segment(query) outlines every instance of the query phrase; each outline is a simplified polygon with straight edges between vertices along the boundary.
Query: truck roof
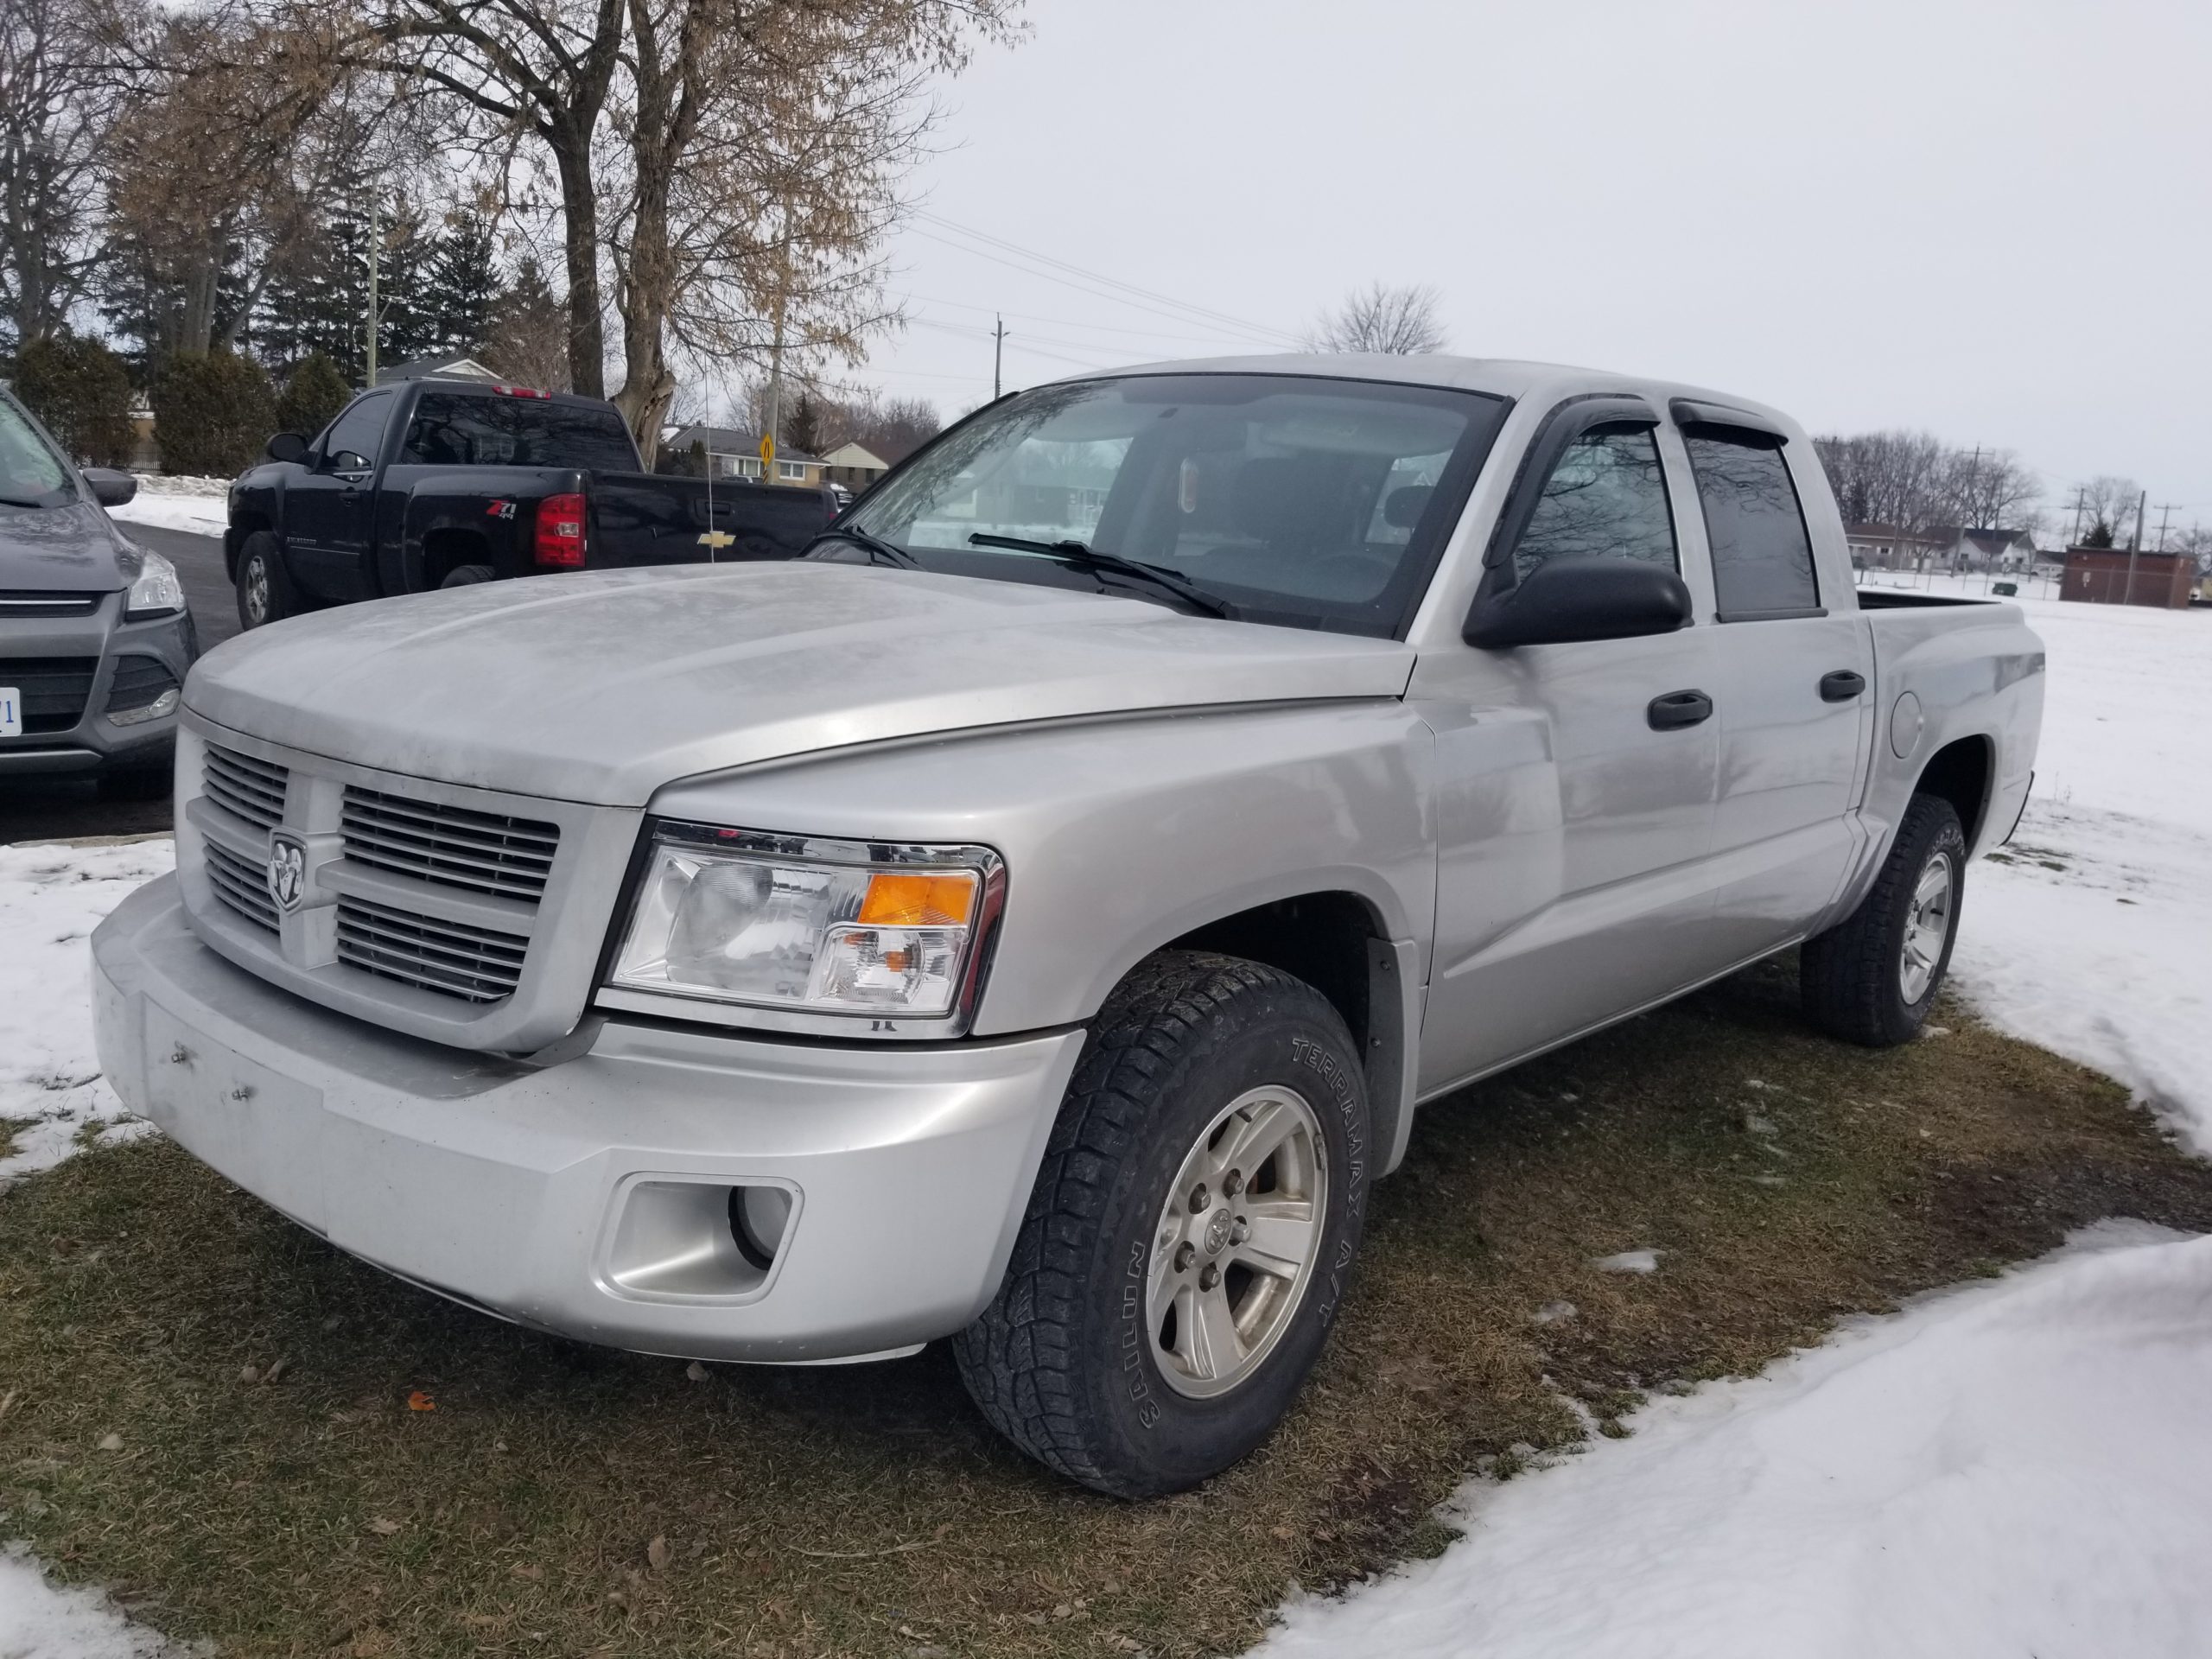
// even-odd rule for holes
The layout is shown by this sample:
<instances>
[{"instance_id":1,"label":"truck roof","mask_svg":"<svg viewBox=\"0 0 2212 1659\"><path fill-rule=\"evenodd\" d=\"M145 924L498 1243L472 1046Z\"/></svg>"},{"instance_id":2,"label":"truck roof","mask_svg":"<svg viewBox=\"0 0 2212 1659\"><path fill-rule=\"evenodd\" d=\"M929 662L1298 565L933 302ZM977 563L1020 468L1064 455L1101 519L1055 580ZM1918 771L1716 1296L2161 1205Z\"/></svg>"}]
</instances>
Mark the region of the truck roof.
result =
<instances>
[{"instance_id":1,"label":"truck roof","mask_svg":"<svg viewBox=\"0 0 2212 1659\"><path fill-rule=\"evenodd\" d=\"M1438 354L1332 353L1274 353L1153 362L1065 377L1071 382L1163 373L1294 374L1467 390L1548 405L1559 398L1589 392L1616 392L1640 396L1663 405L1676 398L1713 404L1763 417L1792 436L1802 430L1785 412L1733 393L1661 378L1541 362Z\"/></svg>"}]
</instances>

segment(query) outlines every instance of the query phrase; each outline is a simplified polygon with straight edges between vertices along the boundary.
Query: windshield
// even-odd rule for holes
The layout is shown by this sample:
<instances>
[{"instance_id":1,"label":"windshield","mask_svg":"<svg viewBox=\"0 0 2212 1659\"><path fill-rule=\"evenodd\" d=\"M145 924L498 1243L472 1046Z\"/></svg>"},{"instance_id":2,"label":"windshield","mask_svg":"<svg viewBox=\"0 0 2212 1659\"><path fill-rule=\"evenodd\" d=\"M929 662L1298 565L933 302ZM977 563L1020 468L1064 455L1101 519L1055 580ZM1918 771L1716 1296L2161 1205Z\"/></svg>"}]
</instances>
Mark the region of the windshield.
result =
<instances>
[{"instance_id":1,"label":"windshield","mask_svg":"<svg viewBox=\"0 0 2212 1659\"><path fill-rule=\"evenodd\" d=\"M73 493L68 470L17 407L9 399L0 396L0 505L53 505L58 492Z\"/></svg>"},{"instance_id":2,"label":"windshield","mask_svg":"<svg viewBox=\"0 0 2212 1659\"><path fill-rule=\"evenodd\" d=\"M1140 593L1122 579L1043 552L975 546L977 533L1042 543L1072 543L1173 573L1255 620L1388 637L1403 631L1504 411L1504 400L1477 393L1303 376L1189 374L1136 377L1044 387L1011 397L960 425L887 480L842 521L901 549L925 569ZM864 550L830 546L824 556L867 558Z\"/></svg>"},{"instance_id":3,"label":"windshield","mask_svg":"<svg viewBox=\"0 0 2212 1659\"><path fill-rule=\"evenodd\" d=\"M613 409L565 404L549 399L430 391L421 396L410 424L402 459L407 463L441 466L512 465L626 473L639 471L639 460L626 428Z\"/></svg>"}]
</instances>

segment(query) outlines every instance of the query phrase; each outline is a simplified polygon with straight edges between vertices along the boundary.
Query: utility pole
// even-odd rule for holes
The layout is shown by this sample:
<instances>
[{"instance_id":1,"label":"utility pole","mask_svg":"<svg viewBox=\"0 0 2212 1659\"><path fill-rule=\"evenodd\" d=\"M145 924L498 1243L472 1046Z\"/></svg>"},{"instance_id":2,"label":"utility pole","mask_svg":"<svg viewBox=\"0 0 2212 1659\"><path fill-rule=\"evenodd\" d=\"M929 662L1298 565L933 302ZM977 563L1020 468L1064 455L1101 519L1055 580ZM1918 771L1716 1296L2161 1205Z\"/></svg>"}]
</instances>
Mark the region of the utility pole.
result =
<instances>
[{"instance_id":1,"label":"utility pole","mask_svg":"<svg viewBox=\"0 0 2212 1659\"><path fill-rule=\"evenodd\" d=\"M380 239L378 213L378 190L372 186L370 191L368 210L365 364L365 388L372 389L378 385L378 339L380 320L378 299L378 270L380 264Z\"/></svg>"},{"instance_id":2,"label":"utility pole","mask_svg":"<svg viewBox=\"0 0 2212 1659\"><path fill-rule=\"evenodd\" d=\"M2171 512L2177 509L2179 504L2162 504L2160 510L2162 515L2155 550L2163 554Z\"/></svg>"},{"instance_id":3,"label":"utility pole","mask_svg":"<svg viewBox=\"0 0 2212 1659\"><path fill-rule=\"evenodd\" d=\"M1002 396L1001 385L1002 344L1007 334L1003 325L1002 316L995 316L994 343L994 401Z\"/></svg>"},{"instance_id":4,"label":"utility pole","mask_svg":"<svg viewBox=\"0 0 2212 1659\"><path fill-rule=\"evenodd\" d=\"M2081 522L2086 502L2086 486L2077 486L2076 501L2075 505L2073 531L2068 545L2071 547L2081 543Z\"/></svg>"},{"instance_id":5,"label":"utility pole","mask_svg":"<svg viewBox=\"0 0 2212 1659\"><path fill-rule=\"evenodd\" d=\"M2145 509L2147 503L2147 489L2139 493L2139 503L2134 531L2131 537L2126 583L2122 603L2132 605Z\"/></svg>"}]
</instances>

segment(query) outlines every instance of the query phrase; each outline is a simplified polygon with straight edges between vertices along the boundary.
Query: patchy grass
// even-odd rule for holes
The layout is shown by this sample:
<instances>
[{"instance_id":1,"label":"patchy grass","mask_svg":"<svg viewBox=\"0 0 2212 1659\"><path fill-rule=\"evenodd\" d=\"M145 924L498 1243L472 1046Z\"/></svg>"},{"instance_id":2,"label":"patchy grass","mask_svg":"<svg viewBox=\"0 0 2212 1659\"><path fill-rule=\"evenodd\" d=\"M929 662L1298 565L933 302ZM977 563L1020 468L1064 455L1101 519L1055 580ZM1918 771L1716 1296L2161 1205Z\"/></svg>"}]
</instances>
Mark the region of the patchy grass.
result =
<instances>
[{"instance_id":1,"label":"patchy grass","mask_svg":"<svg viewBox=\"0 0 2212 1659\"><path fill-rule=\"evenodd\" d=\"M1949 1033L1884 1054L1813 1037L1794 1015L1794 974L1777 964L1505 1076L1424 1116L1405 1172L1379 1187L1357 1293L1303 1404L1268 1449L1199 1493L1140 1506L1075 1491L998 1446L969 1408L944 1353L854 1370L706 1370L565 1344L509 1328L391 1281L326 1247L158 1141L91 1153L0 1197L0 1536L24 1536L64 1577L108 1583L153 1624L239 1655L1078 1655L1233 1651L1254 1640L1289 1581L1332 1585L1450 1542L1430 1510L1473 1467L1507 1474L1594 1427L1605 1433L1648 1391L1756 1368L1853 1313L2049 1249L2071 1227L2113 1213L2212 1230L2212 1169L2180 1156L2114 1084L1945 1012ZM1646 1248L1661 1253L1652 1274L1599 1272L1597 1258Z\"/></svg>"}]
</instances>

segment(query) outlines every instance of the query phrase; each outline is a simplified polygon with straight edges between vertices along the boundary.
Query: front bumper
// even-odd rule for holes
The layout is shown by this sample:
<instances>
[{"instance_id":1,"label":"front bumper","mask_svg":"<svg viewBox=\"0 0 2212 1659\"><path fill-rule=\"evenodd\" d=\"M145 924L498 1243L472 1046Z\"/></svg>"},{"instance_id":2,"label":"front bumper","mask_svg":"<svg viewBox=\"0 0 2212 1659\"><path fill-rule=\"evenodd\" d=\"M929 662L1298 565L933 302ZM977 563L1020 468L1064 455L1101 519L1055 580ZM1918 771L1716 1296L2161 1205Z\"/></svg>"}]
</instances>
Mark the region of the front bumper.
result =
<instances>
[{"instance_id":1,"label":"front bumper","mask_svg":"<svg viewBox=\"0 0 2212 1659\"><path fill-rule=\"evenodd\" d=\"M8 666L28 659L92 664L90 684L79 716L66 728L33 730L0 739L0 779L156 765L174 747L179 712L118 726L108 715L125 664L149 659L163 666L180 688L198 653L196 630L188 611L140 622L124 620L122 594L105 594L97 611L79 618L0 619L0 684L16 683Z\"/></svg>"},{"instance_id":2,"label":"front bumper","mask_svg":"<svg viewBox=\"0 0 2212 1659\"><path fill-rule=\"evenodd\" d=\"M962 1329L995 1294L1084 1033L901 1048L778 1042L612 1020L569 1045L580 1052L553 1064L526 1063L421 1042L309 1004L231 964L189 931L172 875L149 884L120 906L92 936L95 1028L102 1068L125 1103L216 1170L330 1242L403 1278L519 1323L620 1348L713 1359L793 1362L855 1358L899 1351ZM794 1205L780 1245L765 1268L735 1245L729 1226L729 1189L748 1185L782 1187Z\"/></svg>"}]
</instances>

